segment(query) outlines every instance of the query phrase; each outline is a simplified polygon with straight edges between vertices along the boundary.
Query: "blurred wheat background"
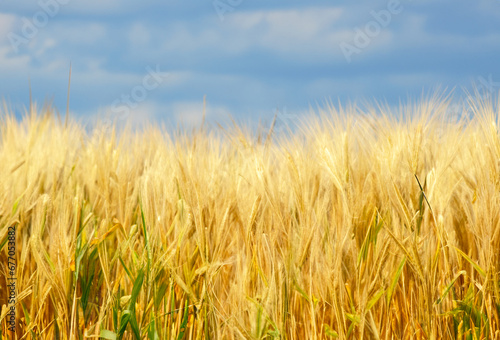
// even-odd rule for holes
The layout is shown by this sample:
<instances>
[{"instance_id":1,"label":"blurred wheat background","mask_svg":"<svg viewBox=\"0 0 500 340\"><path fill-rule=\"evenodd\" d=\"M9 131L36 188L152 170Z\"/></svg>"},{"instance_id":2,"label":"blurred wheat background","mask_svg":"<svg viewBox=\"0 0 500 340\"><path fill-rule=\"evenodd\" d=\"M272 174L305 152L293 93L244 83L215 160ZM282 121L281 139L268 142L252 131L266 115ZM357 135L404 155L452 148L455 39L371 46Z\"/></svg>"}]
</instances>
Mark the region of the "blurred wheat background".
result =
<instances>
[{"instance_id":1,"label":"blurred wheat background","mask_svg":"<svg viewBox=\"0 0 500 340\"><path fill-rule=\"evenodd\" d=\"M17 324L15 339L135 339L498 339L500 335L500 146L498 102L470 100L467 109L473 115L449 120L449 99L437 97L401 107L400 114L390 114L381 107L364 110L328 107L303 121L293 133L254 132L238 125L225 129L203 126L191 131L168 132L152 125L142 131L99 129L89 132L75 121L61 122L51 108L31 109L20 122L5 108L0 125L0 317L2 338L10 337L5 320L7 309L7 227L17 227Z\"/></svg>"}]
</instances>

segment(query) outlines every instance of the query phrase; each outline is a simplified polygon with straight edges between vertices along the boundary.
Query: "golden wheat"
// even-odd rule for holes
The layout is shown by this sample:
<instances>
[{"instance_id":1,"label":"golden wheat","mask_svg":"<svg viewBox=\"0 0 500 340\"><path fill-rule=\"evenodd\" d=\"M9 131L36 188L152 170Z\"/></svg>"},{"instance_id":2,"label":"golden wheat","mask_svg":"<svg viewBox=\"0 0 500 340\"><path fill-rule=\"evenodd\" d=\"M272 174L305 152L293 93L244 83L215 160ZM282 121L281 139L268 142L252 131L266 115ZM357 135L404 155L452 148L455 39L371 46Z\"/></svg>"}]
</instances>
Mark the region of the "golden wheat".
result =
<instances>
[{"instance_id":1,"label":"golden wheat","mask_svg":"<svg viewBox=\"0 0 500 340\"><path fill-rule=\"evenodd\" d=\"M0 122L0 317L2 338L31 339L135 338L160 339L456 339L500 339L500 164L499 103L470 101L471 118L448 120L449 99L437 97L401 108L399 117L378 106L361 111L355 107L335 109L331 106L304 120L294 134L258 136L237 126L227 130L203 128L174 134L151 126L141 132L94 129L91 133L75 122L61 123L50 107L37 111L35 107L19 122L5 109ZM9 331L9 248L9 227L15 227L16 331Z\"/></svg>"}]
</instances>

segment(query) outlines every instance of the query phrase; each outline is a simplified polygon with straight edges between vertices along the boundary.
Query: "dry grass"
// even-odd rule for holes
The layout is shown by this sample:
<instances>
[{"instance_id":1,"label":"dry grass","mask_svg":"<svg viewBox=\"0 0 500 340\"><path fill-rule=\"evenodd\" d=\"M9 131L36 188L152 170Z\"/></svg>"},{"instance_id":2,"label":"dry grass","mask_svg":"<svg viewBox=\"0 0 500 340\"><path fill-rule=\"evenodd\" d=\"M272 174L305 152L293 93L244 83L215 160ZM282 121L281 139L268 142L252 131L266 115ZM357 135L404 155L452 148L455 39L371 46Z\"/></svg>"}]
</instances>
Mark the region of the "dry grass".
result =
<instances>
[{"instance_id":1,"label":"dry grass","mask_svg":"<svg viewBox=\"0 0 500 340\"><path fill-rule=\"evenodd\" d=\"M396 118L387 114L356 113L354 109L325 110L319 118L309 118L301 130L288 137L255 136L236 127L220 134L204 129L170 135L152 126L142 133L124 132L118 136L114 132L89 134L75 122L60 123L50 109L30 113L21 123L5 113L0 124L0 304L7 305L7 229L14 224L17 229L17 339L82 339L88 336L108 338L189 339L439 339L498 339L500 335L500 164L499 105L472 102L473 119L449 122L445 113L448 105L445 99L436 98L403 108L404 115ZM0 316L3 337L12 335L7 331L5 305Z\"/></svg>"}]
</instances>

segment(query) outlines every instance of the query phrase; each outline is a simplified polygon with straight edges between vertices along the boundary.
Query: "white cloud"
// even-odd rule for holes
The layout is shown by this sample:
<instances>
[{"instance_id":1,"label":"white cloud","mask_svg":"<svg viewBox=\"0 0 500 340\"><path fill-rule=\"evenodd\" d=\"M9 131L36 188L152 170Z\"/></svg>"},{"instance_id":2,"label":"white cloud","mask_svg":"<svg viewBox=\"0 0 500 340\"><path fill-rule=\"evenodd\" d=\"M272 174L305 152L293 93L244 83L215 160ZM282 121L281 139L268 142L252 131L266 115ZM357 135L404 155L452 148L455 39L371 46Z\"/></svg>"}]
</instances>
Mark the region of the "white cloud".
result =
<instances>
[{"instance_id":1,"label":"white cloud","mask_svg":"<svg viewBox=\"0 0 500 340\"><path fill-rule=\"evenodd\" d=\"M13 29L14 24L17 18L15 15L0 13L0 43L4 42L4 41L8 42L7 36Z\"/></svg>"},{"instance_id":2,"label":"white cloud","mask_svg":"<svg viewBox=\"0 0 500 340\"><path fill-rule=\"evenodd\" d=\"M331 58L332 54L337 52L337 44L344 39L346 35L338 26L338 20L344 13L341 8L331 7L320 8L312 7L299 10L295 9L250 11L238 11L226 15L226 20L222 23L218 21L218 17L215 15L201 25L191 26L183 22L177 22L171 25L168 32L158 37L162 42L161 47L165 53L195 53L204 49L208 50L212 53L239 54L258 47L262 47L273 52L287 53L289 58L306 55L310 57L321 58Z\"/></svg>"},{"instance_id":3,"label":"white cloud","mask_svg":"<svg viewBox=\"0 0 500 340\"><path fill-rule=\"evenodd\" d=\"M131 44L140 46L142 45L146 45L150 42L151 38L151 34L150 32L143 24L139 23L134 23L130 29L128 34Z\"/></svg>"},{"instance_id":4,"label":"white cloud","mask_svg":"<svg viewBox=\"0 0 500 340\"><path fill-rule=\"evenodd\" d=\"M154 123L158 114L160 110L157 104L150 102L146 102L142 103L139 103L138 107L132 110L130 114L125 121L132 126L142 126L148 123Z\"/></svg>"},{"instance_id":5,"label":"white cloud","mask_svg":"<svg viewBox=\"0 0 500 340\"><path fill-rule=\"evenodd\" d=\"M0 46L0 70L2 74L8 73L19 74L25 74L26 70L29 69L29 65L31 60L31 57L27 55L17 56L13 57L9 56L12 52L10 45L6 46Z\"/></svg>"},{"instance_id":6,"label":"white cloud","mask_svg":"<svg viewBox=\"0 0 500 340\"><path fill-rule=\"evenodd\" d=\"M276 42L280 39L300 41L316 38L330 29L332 25L341 17L343 10L339 8L328 8L309 8L301 10L274 10L236 13L228 18L228 22L233 26L245 30L254 29L261 25L265 27L268 34L262 38L269 39Z\"/></svg>"},{"instance_id":7,"label":"white cloud","mask_svg":"<svg viewBox=\"0 0 500 340\"><path fill-rule=\"evenodd\" d=\"M198 126L202 123L203 117L203 101L197 102L177 102L171 105L171 111L174 118L178 123L180 123L186 127L191 127ZM215 106L207 103L206 108L206 120L212 120L221 121L226 119L231 116L230 110L223 106Z\"/></svg>"},{"instance_id":8,"label":"white cloud","mask_svg":"<svg viewBox=\"0 0 500 340\"><path fill-rule=\"evenodd\" d=\"M41 32L43 36L47 36L56 39L58 43L69 43L73 45L80 45L95 46L97 42L106 43L108 36L108 31L105 24L93 21L74 21L68 24L64 22L58 22L51 25L49 24L46 29Z\"/></svg>"},{"instance_id":9,"label":"white cloud","mask_svg":"<svg viewBox=\"0 0 500 340\"><path fill-rule=\"evenodd\" d=\"M436 84L442 83L446 81L446 76L442 74L430 73L419 72L419 73L393 74L385 76L389 84L407 88L415 84L426 84L432 83Z\"/></svg>"},{"instance_id":10,"label":"white cloud","mask_svg":"<svg viewBox=\"0 0 500 340\"><path fill-rule=\"evenodd\" d=\"M136 108L131 109L128 114L121 114L114 112L112 105L104 106L90 112L81 112L78 116L83 117L83 124L93 127L100 124L105 124L114 123L119 127L123 127L127 125L133 128L143 127L149 124L153 124L159 120L173 127L179 124L185 128L191 128L201 125L203 118L203 101L187 101L177 102L170 104L162 104L152 101L141 102ZM225 121L231 114L229 109L223 106L215 106L207 103L206 110L206 120L221 122Z\"/></svg>"},{"instance_id":11,"label":"white cloud","mask_svg":"<svg viewBox=\"0 0 500 340\"><path fill-rule=\"evenodd\" d=\"M109 128L114 123L118 128L122 128L125 126L129 126L132 128L142 127L150 123L154 123L161 109L159 105L153 102L144 102L137 104L139 105L125 114L118 113L113 111L113 107L111 105L100 107L89 112L80 113L78 116L83 118L82 124L92 127Z\"/></svg>"},{"instance_id":12,"label":"white cloud","mask_svg":"<svg viewBox=\"0 0 500 340\"><path fill-rule=\"evenodd\" d=\"M228 24L240 32L251 32L253 36L252 44L256 45L260 45L269 49L287 53L290 52L312 54L310 53L319 52L327 53L334 50L335 44L341 41L343 34L339 34L336 27L338 19L342 16L343 12L342 8L330 7L324 8L308 8L300 10L276 10L249 12L240 12L228 17Z\"/></svg>"},{"instance_id":13,"label":"white cloud","mask_svg":"<svg viewBox=\"0 0 500 340\"><path fill-rule=\"evenodd\" d=\"M162 41L161 47L165 51L170 51L188 53L195 53L204 48L223 51L233 50L236 48L227 43L227 37L222 32L218 32L213 28L198 27L201 29L193 29L185 23L181 22L177 22L170 26L167 32L160 31L158 38Z\"/></svg>"},{"instance_id":14,"label":"white cloud","mask_svg":"<svg viewBox=\"0 0 500 340\"><path fill-rule=\"evenodd\" d=\"M94 0L80 1L70 0L68 4L65 6L67 10L73 13L82 14L100 14L119 13L127 11L127 6L122 2L118 0Z\"/></svg>"},{"instance_id":15,"label":"white cloud","mask_svg":"<svg viewBox=\"0 0 500 340\"><path fill-rule=\"evenodd\" d=\"M35 57L40 57L44 55L47 51L56 46L57 43L55 39L53 38L46 38L48 39L44 39L40 44L39 43L36 50L32 52Z\"/></svg>"},{"instance_id":16,"label":"white cloud","mask_svg":"<svg viewBox=\"0 0 500 340\"><path fill-rule=\"evenodd\" d=\"M392 32L396 41L398 48L405 46L413 47L414 48L420 46L440 46L444 48L448 47L453 48L460 46L469 46L474 45L474 47L481 46L496 46L500 41L500 34L493 34L483 35L479 37L475 37L473 42L471 41L471 37L460 32L430 32L426 26L427 17L425 15L409 13L404 13L405 18L401 25L399 26L397 31Z\"/></svg>"}]
</instances>

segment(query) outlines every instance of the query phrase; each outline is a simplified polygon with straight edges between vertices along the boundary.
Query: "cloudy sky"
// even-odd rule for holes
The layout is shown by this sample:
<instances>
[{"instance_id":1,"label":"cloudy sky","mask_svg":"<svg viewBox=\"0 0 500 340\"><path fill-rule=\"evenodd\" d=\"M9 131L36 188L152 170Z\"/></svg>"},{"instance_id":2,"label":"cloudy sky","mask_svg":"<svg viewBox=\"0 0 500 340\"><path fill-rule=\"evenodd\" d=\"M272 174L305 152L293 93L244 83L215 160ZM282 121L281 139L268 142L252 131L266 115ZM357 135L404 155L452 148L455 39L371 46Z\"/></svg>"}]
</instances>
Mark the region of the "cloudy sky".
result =
<instances>
[{"instance_id":1,"label":"cloudy sky","mask_svg":"<svg viewBox=\"0 0 500 340\"><path fill-rule=\"evenodd\" d=\"M28 104L30 81L34 100L40 104L50 99L63 114L66 109L67 84L70 62L72 66L70 111L74 116L85 119L110 115L118 119L180 121L190 124L201 121L203 96L207 95L207 118L214 120L225 119L230 115L241 120L270 120L277 111L285 118L325 104L326 100L343 103L365 99L386 100L390 105L409 98L416 98L437 88L470 87L473 82L498 92L500 87L500 0L411 1L407 0L362 1L228 0L194 0L186 1L50 0L30 1L0 0L0 96L16 111Z\"/></svg>"}]
</instances>

